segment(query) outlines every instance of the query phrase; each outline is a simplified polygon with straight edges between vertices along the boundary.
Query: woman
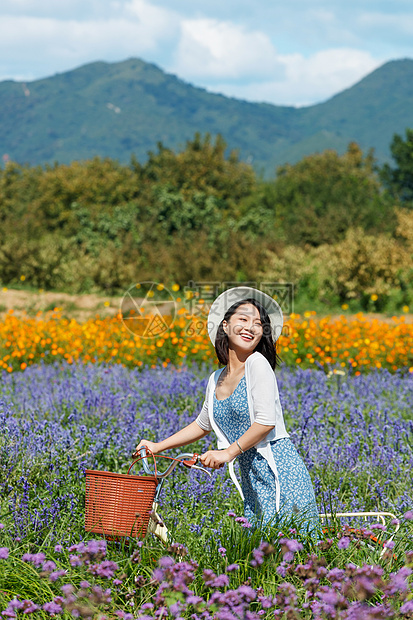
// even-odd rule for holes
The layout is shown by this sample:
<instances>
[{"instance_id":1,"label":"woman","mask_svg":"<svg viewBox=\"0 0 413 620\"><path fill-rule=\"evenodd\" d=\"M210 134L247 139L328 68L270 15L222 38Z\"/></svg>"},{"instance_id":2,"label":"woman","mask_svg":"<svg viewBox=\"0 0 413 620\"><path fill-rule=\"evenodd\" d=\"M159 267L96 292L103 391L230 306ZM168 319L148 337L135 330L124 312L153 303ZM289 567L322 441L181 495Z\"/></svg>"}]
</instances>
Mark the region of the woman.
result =
<instances>
[{"instance_id":1,"label":"woman","mask_svg":"<svg viewBox=\"0 0 413 620\"><path fill-rule=\"evenodd\" d=\"M170 437L158 443L142 440L137 447L146 446L155 454L167 449L180 447L200 439L213 430L218 437L218 449L206 451L200 458L202 465L217 469L228 463L230 475L243 499L245 515L251 524L260 525L293 520L302 532L315 530L319 521L312 484L307 470L289 438L285 428L274 370L277 360L275 342L281 333L283 322L281 309L272 298L258 290L247 287L236 287L221 294L212 305L208 317L208 331L221 364L226 365L210 376L202 409L196 420ZM234 473L233 462L238 456L241 474L241 487Z\"/></svg>"}]
</instances>

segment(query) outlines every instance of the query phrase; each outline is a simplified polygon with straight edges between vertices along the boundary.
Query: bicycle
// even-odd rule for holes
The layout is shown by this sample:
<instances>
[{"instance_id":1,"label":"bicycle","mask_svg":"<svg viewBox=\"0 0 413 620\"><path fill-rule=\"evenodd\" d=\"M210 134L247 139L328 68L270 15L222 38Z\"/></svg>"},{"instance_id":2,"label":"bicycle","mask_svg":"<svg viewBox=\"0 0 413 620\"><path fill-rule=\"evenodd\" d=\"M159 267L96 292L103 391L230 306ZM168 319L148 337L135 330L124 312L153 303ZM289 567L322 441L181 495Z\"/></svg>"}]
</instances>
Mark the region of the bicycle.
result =
<instances>
[{"instance_id":1,"label":"bicycle","mask_svg":"<svg viewBox=\"0 0 413 620\"><path fill-rule=\"evenodd\" d=\"M107 538L118 540L124 537L142 538L149 532L155 535L166 544L168 540L168 532L166 526L158 512L159 502L159 497L164 481L180 463L189 469L198 469L211 476L209 471L198 465L199 455L195 453L183 453L175 457L160 455L154 456L148 448L142 447L140 451L140 456L130 465L127 474L121 474L97 470L86 470L85 523L85 530L91 532L103 535ZM168 468L161 474L157 469L156 458L168 459L172 461ZM130 470L141 460L146 476L131 475ZM149 469L148 458L152 458L154 462L154 470Z\"/></svg>"},{"instance_id":2,"label":"bicycle","mask_svg":"<svg viewBox=\"0 0 413 620\"><path fill-rule=\"evenodd\" d=\"M198 469L211 476L208 470L198 465L199 455L195 453L182 453L176 457L160 455L155 456L148 448L143 446L140 451L140 455L130 466L126 475L94 470L86 470L86 486L85 529L89 532L97 533L112 539L118 539L126 536L143 538L148 532L154 534L165 544L169 542L167 528L159 512L159 496L165 480L179 464L192 469ZM336 519L377 517L385 525L385 518L397 519L391 512L378 511L376 512L363 512L323 513L319 515L322 524L326 519L328 527L324 529L325 533L334 529L327 521L331 518L337 526ZM157 472L156 457L173 461L163 473ZM141 460L146 476L130 475L130 470ZM372 534L368 538L373 544L384 544L377 537ZM391 540L400 527L398 523L393 533L387 541ZM148 458L153 458L154 470L149 467ZM361 529L349 528L354 533L361 533ZM386 549L383 545L380 557L385 553Z\"/></svg>"}]
</instances>

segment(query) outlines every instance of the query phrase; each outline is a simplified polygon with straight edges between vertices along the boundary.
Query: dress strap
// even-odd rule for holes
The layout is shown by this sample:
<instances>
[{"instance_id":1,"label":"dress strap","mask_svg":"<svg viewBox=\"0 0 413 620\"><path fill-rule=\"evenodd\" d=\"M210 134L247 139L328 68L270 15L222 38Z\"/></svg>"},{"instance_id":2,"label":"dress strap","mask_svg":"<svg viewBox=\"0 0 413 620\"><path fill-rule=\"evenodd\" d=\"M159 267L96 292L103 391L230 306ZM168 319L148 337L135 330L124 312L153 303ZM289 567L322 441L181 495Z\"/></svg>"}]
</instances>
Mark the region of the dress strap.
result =
<instances>
[{"instance_id":1,"label":"dress strap","mask_svg":"<svg viewBox=\"0 0 413 620\"><path fill-rule=\"evenodd\" d=\"M266 446L261 448L257 448L257 450L267 461L270 467L274 474L276 491L276 511L278 514L280 507L280 484L279 479L278 472L273 453L269 441Z\"/></svg>"},{"instance_id":2,"label":"dress strap","mask_svg":"<svg viewBox=\"0 0 413 620\"><path fill-rule=\"evenodd\" d=\"M234 460L230 462L229 463L228 468L229 470L229 474L239 493L242 499L243 500L244 500L244 496L242 490L242 489L237 478L235 474L234 467Z\"/></svg>"}]
</instances>

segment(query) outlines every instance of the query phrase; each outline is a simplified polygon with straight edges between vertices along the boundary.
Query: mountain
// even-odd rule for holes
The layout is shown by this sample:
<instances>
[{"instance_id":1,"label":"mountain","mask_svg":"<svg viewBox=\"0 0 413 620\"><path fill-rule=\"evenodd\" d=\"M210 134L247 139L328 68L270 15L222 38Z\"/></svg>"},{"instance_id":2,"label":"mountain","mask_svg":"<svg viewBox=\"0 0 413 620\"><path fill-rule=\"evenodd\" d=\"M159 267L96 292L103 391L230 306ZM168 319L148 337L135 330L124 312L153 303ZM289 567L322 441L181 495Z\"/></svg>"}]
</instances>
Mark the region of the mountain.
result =
<instances>
[{"instance_id":1,"label":"mountain","mask_svg":"<svg viewBox=\"0 0 413 620\"><path fill-rule=\"evenodd\" d=\"M223 135L230 149L239 149L241 159L252 162L258 170L272 176L276 166L288 162L292 163L308 154L330 148L343 152L351 140L357 141L363 149L375 148L376 157L382 162L389 158L389 145L394 133L404 134L405 127L413 127L413 60L406 59L388 62L355 85L321 104L300 108L248 102L211 93L191 85L151 64L138 59L130 59L119 63L95 62L61 74L28 83L6 81L0 82L0 157L7 154L12 160L33 165L87 159L97 155L128 162L133 152L142 163L160 141L169 148L179 149L197 132Z\"/></svg>"}]
</instances>

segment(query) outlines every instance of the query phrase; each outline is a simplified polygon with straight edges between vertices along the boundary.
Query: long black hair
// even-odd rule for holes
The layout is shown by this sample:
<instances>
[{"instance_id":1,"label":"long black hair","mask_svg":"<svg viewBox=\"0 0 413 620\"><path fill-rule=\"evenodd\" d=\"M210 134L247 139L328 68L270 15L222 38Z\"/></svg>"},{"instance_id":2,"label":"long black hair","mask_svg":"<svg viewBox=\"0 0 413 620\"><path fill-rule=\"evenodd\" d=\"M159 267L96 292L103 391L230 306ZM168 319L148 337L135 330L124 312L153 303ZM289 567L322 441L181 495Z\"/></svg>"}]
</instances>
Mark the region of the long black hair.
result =
<instances>
[{"instance_id":1,"label":"long black hair","mask_svg":"<svg viewBox=\"0 0 413 620\"><path fill-rule=\"evenodd\" d=\"M280 364L280 359L277 353L276 346L273 340L270 318L265 308L256 300L252 298L239 301L233 304L226 312L223 319L218 327L215 342L215 349L217 357L220 363L224 365L228 364L229 354L228 356L229 346L229 342L228 337L223 328L223 320L228 321L238 308L240 306L246 304L252 304L258 309L263 330L263 334L261 339L255 349L264 355L273 369Z\"/></svg>"}]
</instances>

